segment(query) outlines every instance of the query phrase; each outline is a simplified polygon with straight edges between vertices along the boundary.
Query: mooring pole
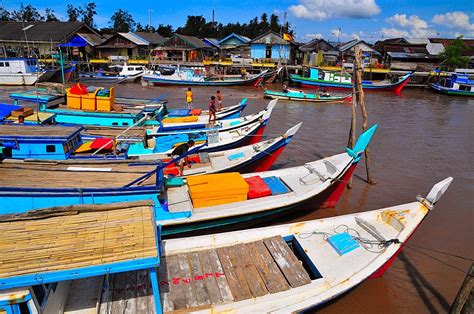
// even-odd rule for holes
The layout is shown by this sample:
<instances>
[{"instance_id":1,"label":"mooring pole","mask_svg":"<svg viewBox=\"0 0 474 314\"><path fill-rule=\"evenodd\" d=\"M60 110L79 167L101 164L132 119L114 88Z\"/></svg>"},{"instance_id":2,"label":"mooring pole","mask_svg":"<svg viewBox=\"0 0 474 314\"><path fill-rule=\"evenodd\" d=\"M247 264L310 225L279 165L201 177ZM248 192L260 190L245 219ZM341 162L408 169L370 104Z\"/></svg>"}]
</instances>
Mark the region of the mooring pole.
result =
<instances>
[{"instance_id":1,"label":"mooring pole","mask_svg":"<svg viewBox=\"0 0 474 314\"><path fill-rule=\"evenodd\" d=\"M362 116L362 130L365 131L368 129L367 113L365 105L365 96L364 91L362 85L362 53L359 47L357 45L355 48L355 62L357 65L356 69L357 81L357 102L361 110ZM374 184L377 183L373 181L371 172L370 167L370 159L369 146L365 150L365 161L367 177L367 182L370 184Z\"/></svg>"},{"instance_id":2,"label":"mooring pole","mask_svg":"<svg viewBox=\"0 0 474 314\"><path fill-rule=\"evenodd\" d=\"M355 58L353 66L353 75L352 98L352 105L351 122L351 126L349 134L348 144L347 146L352 149L353 149L355 143L356 137L356 133L357 111L357 99L358 95L357 86L357 77L356 73L357 65L356 58ZM352 188L352 174L347 185L347 188L350 189Z\"/></svg>"}]
</instances>

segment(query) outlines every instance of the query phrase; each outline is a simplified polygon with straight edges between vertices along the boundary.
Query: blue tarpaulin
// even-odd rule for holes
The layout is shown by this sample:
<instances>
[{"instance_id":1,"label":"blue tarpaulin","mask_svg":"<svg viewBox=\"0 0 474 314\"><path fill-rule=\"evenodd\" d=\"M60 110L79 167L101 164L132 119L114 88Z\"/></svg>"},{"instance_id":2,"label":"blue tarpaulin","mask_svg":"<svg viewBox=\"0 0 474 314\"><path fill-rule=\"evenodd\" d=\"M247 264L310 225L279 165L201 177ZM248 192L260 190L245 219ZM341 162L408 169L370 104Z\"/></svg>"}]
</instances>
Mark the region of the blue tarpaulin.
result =
<instances>
[{"instance_id":1,"label":"blue tarpaulin","mask_svg":"<svg viewBox=\"0 0 474 314\"><path fill-rule=\"evenodd\" d=\"M12 111L17 110L21 108L21 106L8 104L4 104L0 103L0 120L2 120L9 116Z\"/></svg>"},{"instance_id":2,"label":"blue tarpaulin","mask_svg":"<svg viewBox=\"0 0 474 314\"><path fill-rule=\"evenodd\" d=\"M62 44L57 45L60 47L83 47L88 45L88 43L85 39L78 35L76 35L67 42Z\"/></svg>"}]
</instances>

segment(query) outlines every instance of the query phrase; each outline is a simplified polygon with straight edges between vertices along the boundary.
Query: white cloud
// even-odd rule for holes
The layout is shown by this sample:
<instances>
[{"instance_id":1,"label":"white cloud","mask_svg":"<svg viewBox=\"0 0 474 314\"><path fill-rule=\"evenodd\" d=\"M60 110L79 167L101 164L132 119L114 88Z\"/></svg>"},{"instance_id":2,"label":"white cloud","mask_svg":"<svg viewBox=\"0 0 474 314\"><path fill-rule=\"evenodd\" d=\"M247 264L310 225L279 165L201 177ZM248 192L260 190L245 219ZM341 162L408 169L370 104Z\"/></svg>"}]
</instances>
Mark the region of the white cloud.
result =
<instances>
[{"instance_id":1,"label":"white cloud","mask_svg":"<svg viewBox=\"0 0 474 314\"><path fill-rule=\"evenodd\" d=\"M381 32L384 37L390 38L409 37L409 33L406 31L400 30L393 28L383 28L382 27Z\"/></svg>"},{"instance_id":2,"label":"white cloud","mask_svg":"<svg viewBox=\"0 0 474 314\"><path fill-rule=\"evenodd\" d=\"M339 29L333 29L330 31L330 35L338 38L344 41L347 40L351 39L355 39L359 40L360 39L360 35L356 33L348 34L343 32Z\"/></svg>"},{"instance_id":3,"label":"white cloud","mask_svg":"<svg viewBox=\"0 0 474 314\"><path fill-rule=\"evenodd\" d=\"M387 19L387 21L395 25L402 27L421 29L425 29L429 27L428 26L427 22L415 15L411 15L408 18L406 14L396 14L391 17Z\"/></svg>"},{"instance_id":4,"label":"white cloud","mask_svg":"<svg viewBox=\"0 0 474 314\"><path fill-rule=\"evenodd\" d=\"M321 39L325 37L320 33L309 33L311 34L307 34L304 36L310 39Z\"/></svg>"},{"instance_id":5,"label":"white cloud","mask_svg":"<svg viewBox=\"0 0 474 314\"><path fill-rule=\"evenodd\" d=\"M287 9L296 17L315 20L324 20L333 17L364 18L372 17L380 13L381 11L380 7L376 4L375 0L300 0L300 4L291 6Z\"/></svg>"},{"instance_id":6,"label":"white cloud","mask_svg":"<svg viewBox=\"0 0 474 314\"><path fill-rule=\"evenodd\" d=\"M434 15L432 19L433 23L445 26L449 28L458 28L460 29L474 31L474 23L470 23L469 16L465 13L458 11L453 12L449 12L445 14Z\"/></svg>"},{"instance_id":7,"label":"white cloud","mask_svg":"<svg viewBox=\"0 0 474 314\"><path fill-rule=\"evenodd\" d=\"M398 28L382 28L381 32L384 36L389 37L400 37L423 38L437 36L438 32L429 26L427 22L416 15L407 16L406 14L396 14L390 17L385 20Z\"/></svg>"}]
</instances>

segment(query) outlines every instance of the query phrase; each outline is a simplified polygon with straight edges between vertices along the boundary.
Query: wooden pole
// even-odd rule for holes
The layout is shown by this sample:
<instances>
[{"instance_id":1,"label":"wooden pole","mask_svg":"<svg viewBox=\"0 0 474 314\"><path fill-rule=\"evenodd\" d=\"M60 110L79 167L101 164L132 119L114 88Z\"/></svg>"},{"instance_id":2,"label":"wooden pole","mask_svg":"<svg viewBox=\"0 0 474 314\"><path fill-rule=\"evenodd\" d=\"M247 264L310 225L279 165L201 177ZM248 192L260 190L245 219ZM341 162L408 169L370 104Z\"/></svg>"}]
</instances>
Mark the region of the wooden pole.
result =
<instances>
[{"instance_id":1,"label":"wooden pole","mask_svg":"<svg viewBox=\"0 0 474 314\"><path fill-rule=\"evenodd\" d=\"M355 49L357 69L356 71L357 79L357 91L358 93L357 102L361 110L362 116L362 130L365 131L368 129L367 114L365 103L365 96L364 91L362 85L362 53L358 45ZM369 146L365 150L365 159L367 178L367 182L370 184L375 184L372 178L370 167L370 159Z\"/></svg>"},{"instance_id":2,"label":"wooden pole","mask_svg":"<svg viewBox=\"0 0 474 314\"><path fill-rule=\"evenodd\" d=\"M473 278L474 274L474 264L471 264L471 266L457 295L455 300L452 305L449 312L450 314L459 313L468 313L473 306L471 297L474 286L474 282Z\"/></svg>"},{"instance_id":3,"label":"wooden pole","mask_svg":"<svg viewBox=\"0 0 474 314\"><path fill-rule=\"evenodd\" d=\"M356 138L356 133L357 111L357 77L356 73L357 65L356 59L354 60L353 69L353 76L352 99L352 111L351 116L352 116L348 142L348 147L352 149L354 147ZM352 188L352 174L347 185L347 188L350 189ZM342 69L341 71L341 76L342 74Z\"/></svg>"}]
</instances>

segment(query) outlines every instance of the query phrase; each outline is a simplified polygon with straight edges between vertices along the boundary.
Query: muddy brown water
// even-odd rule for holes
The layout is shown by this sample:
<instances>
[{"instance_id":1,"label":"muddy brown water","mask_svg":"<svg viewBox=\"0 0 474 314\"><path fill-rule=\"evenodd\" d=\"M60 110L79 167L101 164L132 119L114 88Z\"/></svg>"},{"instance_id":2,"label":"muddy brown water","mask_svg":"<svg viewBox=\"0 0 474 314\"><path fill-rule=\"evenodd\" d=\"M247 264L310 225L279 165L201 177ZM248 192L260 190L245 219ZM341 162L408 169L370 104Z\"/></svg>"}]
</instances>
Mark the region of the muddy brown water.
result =
<instances>
[{"instance_id":1,"label":"muddy brown water","mask_svg":"<svg viewBox=\"0 0 474 314\"><path fill-rule=\"evenodd\" d=\"M435 208L419 228L403 251L382 278L367 280L351 291L318 309L321 313L365 313L369 312L410 313L447 312L452 303L474 258L473 171L474 99L451 97L437 94L428 90L406 88L400 96L389 92L366 93L369 124L378 123L379 127L371 143L372 171L377 184L372 186L365 183L365 165L362 161L356 170L352 189L344 192L339 203L335 208L315 211L303 216L291 217L273 222L278 223L308 220L381 208L413 201L418 193L425 195L433 184L449 176L454 176L454 182ZM308 104L297 102L279 101L265 131L267 137L277 136L299 122L303 122L302 127L274 165L275 168L295 166L326 156L342 152L347 144L351 115L350 104ZM162 97L168 100L170 108L184 108L186 87L143 87L139 84L124 84L117 87L119 96L154 98ZM243 114L247 115L262 109L269 102L262 97L262 89L247 87L222 87L224 106L236 104L243 97L248 97L248 105ZM210 87L193 87L195 108L206 108L210 97L218 89ZM0 101L8 102L8 93L23 88L3 86L0 90ZM279 89L279 85L272 85L268 88ZM438 250L447 254L431 251L426 249ZM361 120L359 116L358 127L360 131ZM452 255L464 256L466 260Z\"/></svg>"}]
</instances>

